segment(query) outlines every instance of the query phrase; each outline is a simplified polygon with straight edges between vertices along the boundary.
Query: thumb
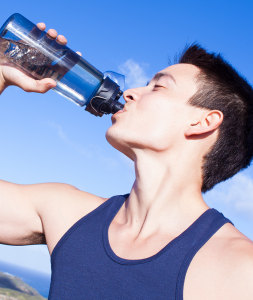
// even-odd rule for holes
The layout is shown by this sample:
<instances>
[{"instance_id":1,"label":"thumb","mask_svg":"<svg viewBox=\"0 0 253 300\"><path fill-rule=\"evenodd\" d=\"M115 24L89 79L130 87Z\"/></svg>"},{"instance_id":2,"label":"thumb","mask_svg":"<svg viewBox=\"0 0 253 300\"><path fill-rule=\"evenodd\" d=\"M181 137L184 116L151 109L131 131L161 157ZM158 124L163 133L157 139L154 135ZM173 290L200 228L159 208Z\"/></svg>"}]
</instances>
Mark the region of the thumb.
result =
<instances>
[{"instance_id":1,"label":"thumb","mask_svg":"<svg viewBox=\"0 0 253 300\"><path fill-rule=\"evenodd\" d=\"M35 92L41 93L45 93L51 89L52 88L56 87L57 84L56 83L53 79L47 78L40 80L35 80L36 84L37 91L36 89Z\"/></svg>"},{"instance_id":2,"label":"thumb","mask_svg":"<svg viewBox=\"0 0 253 300\"><path fill-rule=\"evenodd\" d=\"M47 78L45 78L41 80L37 80L27 77L22 77L19 79L18 86L24 90L24 91L29 92L45 93L52 88L56 87L56 83L53 79Z\"/></svg>"}]
</instances>

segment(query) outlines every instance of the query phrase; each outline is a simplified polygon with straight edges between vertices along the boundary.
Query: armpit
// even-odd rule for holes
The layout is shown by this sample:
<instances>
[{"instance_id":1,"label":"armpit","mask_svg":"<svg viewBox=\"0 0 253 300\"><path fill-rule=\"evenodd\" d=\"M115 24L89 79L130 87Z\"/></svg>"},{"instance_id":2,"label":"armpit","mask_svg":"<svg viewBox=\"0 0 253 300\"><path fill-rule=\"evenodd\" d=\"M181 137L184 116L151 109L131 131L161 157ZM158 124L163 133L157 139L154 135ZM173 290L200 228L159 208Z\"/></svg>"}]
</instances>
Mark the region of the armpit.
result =
<instances>
[{"instance_id":1,"label":"armpit","mask_svg":"<svg viewBox=\"0 0 253 300\"><path fill-rule=\"evenodd\" d=\"M39 232L35 232L26 237L22 238L22 244L27 245L43 244L47 244L46 243L45 235L42 233Z\"/></svg>"}]
</instances>

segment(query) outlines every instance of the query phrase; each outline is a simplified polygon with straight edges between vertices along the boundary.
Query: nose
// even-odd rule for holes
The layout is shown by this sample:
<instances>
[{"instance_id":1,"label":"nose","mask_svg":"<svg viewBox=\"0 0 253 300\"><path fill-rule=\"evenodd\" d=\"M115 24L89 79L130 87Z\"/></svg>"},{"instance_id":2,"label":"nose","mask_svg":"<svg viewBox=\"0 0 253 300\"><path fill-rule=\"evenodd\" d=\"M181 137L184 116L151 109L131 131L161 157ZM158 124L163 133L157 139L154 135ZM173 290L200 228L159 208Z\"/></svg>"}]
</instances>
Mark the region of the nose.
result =
<instances>
[{"instance_id":1,"label":"nose","mask_svg":"<svg viewBox=\"0 0 253 300\"><path fill-rule=\"evenodd\" d=\"M138 88L133 88L135 89L130 89L126 90L123 94L123 97L126 102L134 101L138 101L139 100L141 96L140 92Z\"/></svg>"}]
</instances>

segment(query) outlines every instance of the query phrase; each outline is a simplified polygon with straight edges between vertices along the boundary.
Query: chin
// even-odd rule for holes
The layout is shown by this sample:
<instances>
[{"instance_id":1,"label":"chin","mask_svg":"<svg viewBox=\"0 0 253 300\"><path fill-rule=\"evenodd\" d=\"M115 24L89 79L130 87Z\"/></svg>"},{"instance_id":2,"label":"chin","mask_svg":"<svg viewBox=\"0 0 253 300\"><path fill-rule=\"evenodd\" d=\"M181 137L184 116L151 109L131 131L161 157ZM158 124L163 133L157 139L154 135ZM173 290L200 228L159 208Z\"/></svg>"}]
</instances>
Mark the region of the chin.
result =
<instances>
[{"instance_id":1,"label":"chin","mask_svg":"<svg viewBox=\"0 0 253 300\"><path fill-rule=\"evenodd\" d=\"M106 138L110 145L127 156L131 159L133 160L133 155L132 151L127 142L124 138L124 132L123 134L122 130L119 130L113 126L111 126L106 132Z\"/></svg>"},{"instance_id":2,"label":"chin","mask_svg":"<svg viewBox=\"0 0 253 300\"><path fill-rule=\"evenodd\" d=\"M109 143L115 148L119 150L120 149L118 149L121 143L122 136L122 132L121 132L115 128L116 127L112 125L106 132L106 138Z\"/></svg>"}]
</instances>

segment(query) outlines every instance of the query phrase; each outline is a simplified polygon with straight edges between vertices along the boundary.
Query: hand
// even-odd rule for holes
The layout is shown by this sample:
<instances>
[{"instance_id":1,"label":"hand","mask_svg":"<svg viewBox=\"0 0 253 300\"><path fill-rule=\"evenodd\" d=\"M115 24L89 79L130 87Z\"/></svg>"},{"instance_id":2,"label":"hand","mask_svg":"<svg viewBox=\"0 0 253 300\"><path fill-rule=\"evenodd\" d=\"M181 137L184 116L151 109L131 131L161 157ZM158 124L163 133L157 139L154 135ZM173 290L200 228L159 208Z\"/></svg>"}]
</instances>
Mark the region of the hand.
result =
<instances>
[{"instance_id":1,"label":"hand","mask_svg":"<svg viewBox=\"0 0 253 300\"><path fill-rule=\"evenodd\" d=\"M56 86L56 82L52 79L48 78L45 78L41 80L36 80L30 77L23 72L13 67L7 62L0 58L0 93L7 87L11 85L17 86L27 92L31 92L44 93ZM63 35L58 35L56 30L50 28L47 33L48 36L53 39L56 39L57 42L63 45L67 45L67 40ZM37 23L38 28L44 31L46 29L46 25L43 23ZM80 55L82 53L76 52Z\"/></svg>"}]
</instances>

